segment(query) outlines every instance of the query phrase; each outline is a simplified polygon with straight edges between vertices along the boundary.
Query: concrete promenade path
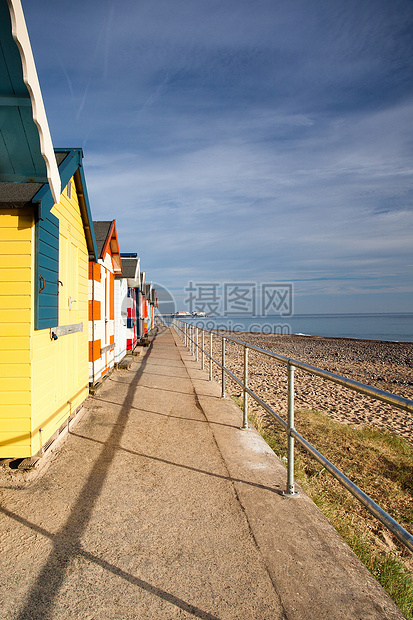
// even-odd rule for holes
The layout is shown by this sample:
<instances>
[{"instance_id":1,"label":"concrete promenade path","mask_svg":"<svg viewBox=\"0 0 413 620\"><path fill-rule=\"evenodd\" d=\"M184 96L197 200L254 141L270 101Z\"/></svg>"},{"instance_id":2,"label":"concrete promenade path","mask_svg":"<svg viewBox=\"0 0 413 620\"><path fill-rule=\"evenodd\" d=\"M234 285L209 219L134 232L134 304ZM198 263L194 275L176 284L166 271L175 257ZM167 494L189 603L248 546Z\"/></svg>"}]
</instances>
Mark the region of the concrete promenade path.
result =
<instances>
[{"instance_id":1,"label":"concrete promenade path","mask_svg":"<svg viewBox=\"0 0 413 620\"><path fill-rule=\"evenodd\" d=\"M87 402L65 438L45 458L47 464L28 481L0 474L0 620L65 619L106 620L141 619L166 620L200 618L207 620L395 619L404 617L304 493L294 500L282 497L286 479L284 466L255 431L241 431L241 410L229 399L220 399L220 388L201 368L172 331L162 329L129 370L116 370Z\"/></svg>"}]
</instances>

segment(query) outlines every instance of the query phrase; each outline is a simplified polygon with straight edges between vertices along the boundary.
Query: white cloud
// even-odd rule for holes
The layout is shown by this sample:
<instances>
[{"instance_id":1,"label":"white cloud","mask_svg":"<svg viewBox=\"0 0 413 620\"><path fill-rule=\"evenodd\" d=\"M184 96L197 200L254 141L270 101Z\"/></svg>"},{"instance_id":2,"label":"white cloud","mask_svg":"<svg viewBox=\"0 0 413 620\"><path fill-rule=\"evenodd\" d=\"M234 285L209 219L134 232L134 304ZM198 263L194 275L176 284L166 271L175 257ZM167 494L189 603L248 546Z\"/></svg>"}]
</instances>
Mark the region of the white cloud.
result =
<instances>
[{"instance_id":1,"label":"white cloud","mask_svg":"<svg viewBox=\"0 0 413 620\"><path fill-rule=\"evenodd\" d=\"M143 266L157 281L180 288L189 278L295 279L301 295L359 295L365 290L404 291L408 288L408 265L412 265L412 82L411 71L413 7L407 0L338 3L260 0L210 0L160 0L88 2L47 1L25 7L55 146L84 145L85 168L94 219L117 219L121 249L140 253Z\"/></svg>"}]
</instances>

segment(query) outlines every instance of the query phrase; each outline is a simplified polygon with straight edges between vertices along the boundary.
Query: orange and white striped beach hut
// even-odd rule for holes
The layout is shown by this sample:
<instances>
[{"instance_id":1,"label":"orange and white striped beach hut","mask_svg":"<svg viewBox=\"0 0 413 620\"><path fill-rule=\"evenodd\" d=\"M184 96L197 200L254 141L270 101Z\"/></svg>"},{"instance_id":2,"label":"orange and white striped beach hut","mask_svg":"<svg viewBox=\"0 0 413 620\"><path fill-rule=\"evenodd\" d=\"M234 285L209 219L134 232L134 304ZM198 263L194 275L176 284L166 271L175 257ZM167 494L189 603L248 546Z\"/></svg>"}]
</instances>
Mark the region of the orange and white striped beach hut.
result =
<instances>
[{"instance_id":1,"label":"orange and white striped beach hut","mask_svg":"<svg viewBox=\"0 0 413 620\"><path fill-rule=\"evenodd\" d=\"M122 274L122 262L120 257L118 240L116 228L116 220L110 221L94 221L93 224L98 252L98 261L89 261L89 383L93 385L99 381L114 367L115 359L115 289L114 285L115 275Z\"/></svg>"}]
</instances>

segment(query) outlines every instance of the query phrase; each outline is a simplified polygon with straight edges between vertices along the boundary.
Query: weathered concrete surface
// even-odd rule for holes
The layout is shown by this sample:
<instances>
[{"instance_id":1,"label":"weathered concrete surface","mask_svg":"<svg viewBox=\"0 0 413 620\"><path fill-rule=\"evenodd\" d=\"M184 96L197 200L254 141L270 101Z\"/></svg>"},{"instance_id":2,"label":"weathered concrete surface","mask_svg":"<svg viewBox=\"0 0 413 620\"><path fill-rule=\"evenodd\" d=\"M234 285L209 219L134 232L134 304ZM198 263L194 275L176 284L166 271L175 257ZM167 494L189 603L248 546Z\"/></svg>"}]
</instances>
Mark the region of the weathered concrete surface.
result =
<instances>
[{"instance_id":1,"label":"weathered concrete surface","mask_svg":"<svg viewBox=\"0 0 413 620\"><path fill-rule=\"evenodd\" d=\"M185 365L192 380L198 401L209 423L250 526L253 536L264 558L265 562L288 618L340 619L405 618L402 613L319 510L298 485L300 496L296 498L286 498L281 494L286 487L286 468L253 427L250 431L241 430L242 412L231 399L221 399L221 386L216 383L205 381L209 373L199 370L200 363L194 361L193 356L181 349Z\"/></svg>"},{"instance_id":2,"label":"weathered concrete surface","mask_svg":"<svg viewBox=\"0 0 413 620\"><path fill-rule=\"evenodd\" d=\"M239 431L240 411L232 401L219 399L219 390L170 332L161 333L130 369L113 372L94 397L87 401L85 414L74 424L68 437L52 454L49 465L32 481L19 487L4 474L0 480L0 617L5 620L54 619L166 619L198 617L207 619L396 618L404 617L307 498L288 500L279 495L286 481L283 465L254 431Z\"/></svg>"}]
</instances>

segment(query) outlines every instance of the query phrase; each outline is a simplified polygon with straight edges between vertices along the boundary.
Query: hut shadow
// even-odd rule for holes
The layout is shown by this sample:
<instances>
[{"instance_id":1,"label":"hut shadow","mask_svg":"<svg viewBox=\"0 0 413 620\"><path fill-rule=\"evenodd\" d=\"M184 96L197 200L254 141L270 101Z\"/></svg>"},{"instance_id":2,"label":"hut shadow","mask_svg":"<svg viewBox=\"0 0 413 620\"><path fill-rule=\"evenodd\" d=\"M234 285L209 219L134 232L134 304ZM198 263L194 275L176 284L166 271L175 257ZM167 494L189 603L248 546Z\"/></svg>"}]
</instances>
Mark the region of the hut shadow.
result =
<instances>
[{"instance_id":1,"label":"hut shadow","mask_svg":"<svg viewBox=\"0 0 413 620\"><path fill-rule=\"evenodd\" d=\"M133 584L173 604L197 617L209 620L217 620L216 617L193 606L169 593L125 572L103 560L84 551L81 546L81 539L91 519L94 507L100 496L110 468L125 431L130 412L130 403L144 371L153 347L152 341L139 369L130 384L126 397L108 438L102 445L101 451L74 505L66 522L55 535L44 532L53 542L53 548L46 562L29 592L25 603L15 620L25 620L41 618L45 620L51 617L55 601L63 584L68 566L74 558L80 554ZM25 524L30 527L29 521Z\"/></svg>"}]
</instances>

